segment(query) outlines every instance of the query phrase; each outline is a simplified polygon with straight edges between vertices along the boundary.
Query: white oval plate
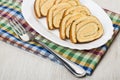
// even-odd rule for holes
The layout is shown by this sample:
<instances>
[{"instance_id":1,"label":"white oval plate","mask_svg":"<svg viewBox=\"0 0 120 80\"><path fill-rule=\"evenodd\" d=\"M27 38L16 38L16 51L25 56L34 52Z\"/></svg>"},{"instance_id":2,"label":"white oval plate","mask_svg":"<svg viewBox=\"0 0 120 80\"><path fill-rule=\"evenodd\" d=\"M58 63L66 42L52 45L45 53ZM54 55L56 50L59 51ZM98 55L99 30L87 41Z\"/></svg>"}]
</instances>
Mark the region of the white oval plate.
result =
<instances>
[{"instance_id":1,"label":"white oval plate","mask_svg":"<svg viewBox=\"0 0 120 80\"><path fill-rule=\"evenodd\" d=\"M31 26L31 27L41 35L57 44L59 44L59 45L73 49L83 50L86 49L86 50L99 47L103 45L112 37L113 33L113 28L112 23L110 19L106 13L105 13L103 9L94 2L91 0L80 0L81 4L82 4L89 8L90 12L99 19L102 24L104 29L104 33L102 37L94 41L88 43L80 44L74 44L69 41L70 40L64 41L66 40L61 40L59 36L59 32L58 30L52 31L54 30L48 30L47 24L46 22L46 18L44 18L37 20L35 17L33 8L34 2L36 0L23 0L22 9L22 11L23 15L26 20Z\"/></svg>"}]
</instances>

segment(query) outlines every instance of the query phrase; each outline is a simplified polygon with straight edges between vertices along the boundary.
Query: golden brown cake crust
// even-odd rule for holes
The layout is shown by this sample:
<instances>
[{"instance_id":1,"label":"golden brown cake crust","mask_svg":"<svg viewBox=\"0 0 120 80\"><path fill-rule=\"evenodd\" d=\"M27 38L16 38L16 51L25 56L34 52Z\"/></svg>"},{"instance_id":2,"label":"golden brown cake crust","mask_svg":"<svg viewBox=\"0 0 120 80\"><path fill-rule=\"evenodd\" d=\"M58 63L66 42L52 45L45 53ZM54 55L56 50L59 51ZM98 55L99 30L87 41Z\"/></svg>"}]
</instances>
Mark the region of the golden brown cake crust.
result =
<instances>
[{"instance_id":1,"label":"golden brown cake crust","mask_svg":"<svg viewBox=\"0 0 120 80\"><path fill-rule=\"evenodd\" d=\"M35 15L38 19L39 17L40 19L41 15L39 7L40 0L35 0L34 5L34 9Z\"/></svg>"},{"instance_id":2,"label":"golden brown cake crust","mask_svg":"<svg viewBox=\"0 0 120 80\"><path fill-rule=\"evenodd\" d=\"M91 15L91 14L88 8L82 5L77 5L79 6L74 6L70 8L67 10L66 11L64 15L68 15L69 14L78 12L83 14L87 16Z\"/></svg>"},{"instance_id":3,"label":"golden brown cake crust","mask_svg":"<svg viewBox=\"0 0 120 80\"><path fill-rule=\"evenodd\" d=\"M61 39L65 39L70 37L69 36L70 27L73 21L84 16L85 15L83 15L79 13L74 13L76 14L69 14L63 18L62 23L61 21L60 32Z\"/></svg>"},{"instance_id":4,"label":"golden brown cake crust","mask_svg":"<svg viewBox=\"0 0 120 80\"><path fill-rule=\"evenodd\" d=\"M53 26L53 12L59 8L65 9L63 8L71 7L71 5L67 3L61 3L57 5L54 5L48 12L47 17L48 27L51 31L52 30L56 28Z\"/></svg>"},{"instance_id":5,"label":"golden brown cake crust","mask_svg":"<svg viewBox=\"0 0 120 80\"><path fill-rule=\"evenodd\" d=\"M45 1L45 2L41 7L41 13L43 16L47 16L48 10L54 5L56 0L49 0Z\"/></svg>"},{"instance_id":6,"label":"golden brown cake crust","mask_svg":"<svg viewBox=\"0 0 120 80\"><path fill-rule=\"evenodd\" d=\"M75 6L71 7L65 11L64 16L61 23L60 30L60 35L61 39L65 40L66 38L70 39L69 38L70 27L74 20L75 21L77 19L82 17L91 15L90 11L84 6L80 5L82 6Z\"/></svg>"},{"instance_id":7,"label":"golden brown cake crust","mask_svg":"<svg viewBox=\"0 0 120 80\"><path fill-rule=\"evenodd\" d=\"M70 40L74 43L80 42L78 43L90 42L99 38L102 36L104 31L103 30L103 29L102 25L96 17L92 16L87 16L87 17L80 19L77 20L72 24L70 33L71 35L70 36Z\"/></svg>"},{"instance_id":8,"label":"golden brown cake crust","mask_svg":"<svg viewBox=\"0 0 120 80\"><path fill-rule=\"evenodd\" d=\"M60 4L58 4L51 7L51 9L48 11L48 14L47 14L47 22L48 22L48 27L51 30L58 28L60 27L60 24L63 17L64 16L64 13L68 8L72 7L73 5L75 6L76 5L78 4L75 1L72 1L72 0L69 1L68 2L60 3ZM73 4L72 3L73 3ZM71 5L72 4L72 5Z\"/></svg>"}]
</instances>

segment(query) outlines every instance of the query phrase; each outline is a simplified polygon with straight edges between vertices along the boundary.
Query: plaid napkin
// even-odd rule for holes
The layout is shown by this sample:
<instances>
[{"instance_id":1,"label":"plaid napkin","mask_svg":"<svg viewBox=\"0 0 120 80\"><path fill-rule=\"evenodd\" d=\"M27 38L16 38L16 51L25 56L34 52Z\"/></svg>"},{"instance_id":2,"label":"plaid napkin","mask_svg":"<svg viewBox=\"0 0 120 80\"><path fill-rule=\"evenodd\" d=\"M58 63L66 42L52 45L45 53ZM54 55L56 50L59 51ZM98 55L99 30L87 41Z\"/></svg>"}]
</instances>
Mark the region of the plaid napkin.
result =
<instances>
[{"instance_id":1,"label":"plaid napkin","mask_svg":"<svg viewBox=\"0 0 120 80\"><path fill-rule=\"evenodd\" d=\"M92 73L95 69L97 65L100 61L108 49L118 33L120 29L120 15L110 11L106 10L105 10L106 12L110 17L113 23L114 30L114 34L111 40L110 40L104 45L98 48L93 49L89 50L73 50L56 44L48 40L41 36L31 28L29 24L26 22L21 13L21 5L22 1L20 0L9 0L11 1L5 0L0 0L0 32L0 40L1 40L7 43L22 49L28 51L37 55L40 55L46 58L48 58L55 62L60 63L56 58L45 49L41 47L41 45L34 42L25 42L21 41L18 37L13 31L11 28L10 24L8 23L8 19L11 18L18 18L21 23L27 30L31 31L32 34L36 35L41 38L42 38L42 42L44 43L59 54L66 58L75 63L79 66L86 70L87 74L89 75L93 74Z\"/></svg>"}]
</instances>

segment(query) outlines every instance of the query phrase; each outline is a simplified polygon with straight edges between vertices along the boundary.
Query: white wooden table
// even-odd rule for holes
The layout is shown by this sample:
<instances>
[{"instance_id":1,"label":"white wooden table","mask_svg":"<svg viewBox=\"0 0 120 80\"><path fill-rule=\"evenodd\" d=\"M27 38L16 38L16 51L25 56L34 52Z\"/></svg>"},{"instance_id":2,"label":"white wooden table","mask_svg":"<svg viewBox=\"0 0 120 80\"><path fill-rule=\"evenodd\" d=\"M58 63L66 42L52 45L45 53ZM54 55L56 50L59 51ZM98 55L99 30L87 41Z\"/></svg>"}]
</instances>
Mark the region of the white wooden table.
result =
<instances>
[{"instance_id":1,"label":"white wooden table","mask_svg":"<svg viewBox=\"0 0 120 80\"><path fill-rule=\"evenodd\" d=\"M108 51L106 55L104 57L101 62L98 66L94 72L92 76L87 76L84 78L77 78L75 77L64 68L64 67L49 60L32 54L7 44L0 41L0 80L119 80L120 78L120 67L119 69L120 63L120 34L119 34L109 50ZM119 13L120 13L120 0L93 0L103 7Z\"/></svg>"}]
</instances>

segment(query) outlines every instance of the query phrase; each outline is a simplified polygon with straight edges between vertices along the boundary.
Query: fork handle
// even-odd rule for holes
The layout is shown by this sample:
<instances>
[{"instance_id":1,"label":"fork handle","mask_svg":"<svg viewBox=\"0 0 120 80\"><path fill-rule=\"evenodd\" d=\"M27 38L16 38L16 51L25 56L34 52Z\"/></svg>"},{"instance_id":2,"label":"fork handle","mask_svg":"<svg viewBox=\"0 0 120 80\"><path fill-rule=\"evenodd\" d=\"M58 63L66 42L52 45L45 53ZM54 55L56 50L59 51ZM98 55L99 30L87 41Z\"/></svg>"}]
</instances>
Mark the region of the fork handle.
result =
<instances>
[{"instance_id":1,"label":"fork handle","mask_svg":"<svg viewBox=\"0 0 120 80\"><path fill-rule=\"evenodd\" d=\"M74 75L77 77L82 77L86 75L86 71L81 67L70 61L64 58L60 55L56 53L54 52L56 51L54 51L45 44L44 43L39 40L41 39L38 39L38 37L34 39L34 41L40 44L51 53L58 59L60 60L60 61L66 68L67 69Z\"/></svg>"}]
</instances>

